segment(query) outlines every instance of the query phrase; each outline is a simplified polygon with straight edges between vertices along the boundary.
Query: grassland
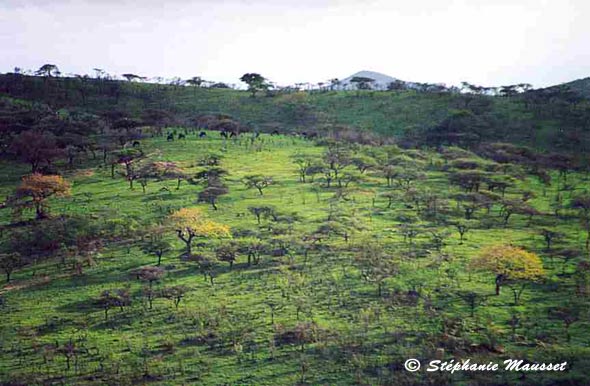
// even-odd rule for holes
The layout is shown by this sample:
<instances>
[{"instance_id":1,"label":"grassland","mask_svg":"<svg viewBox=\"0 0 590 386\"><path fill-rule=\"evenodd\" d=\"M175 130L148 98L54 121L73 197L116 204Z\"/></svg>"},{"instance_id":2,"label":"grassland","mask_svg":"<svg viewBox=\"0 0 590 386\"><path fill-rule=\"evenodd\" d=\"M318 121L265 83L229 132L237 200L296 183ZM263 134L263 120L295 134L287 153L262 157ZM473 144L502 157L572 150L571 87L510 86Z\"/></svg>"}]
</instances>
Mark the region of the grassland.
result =
<instances>
[{"instance_id":1,"label":"grassland","mask_svg":"<svg viewBox=\"0 0 590 386\"><path fill-rule=\"evenodd\" d=\"M0 380L8 384L197 384L209 385L366 384L510 384L585 384L589 353L587 299L576 294L576 264L586 259L582 253L563 263L549 255L539 231L550 224L564 234L555 247L583 249L585 235L574 211L564 209L559 219L551 214L552 203L559 190L565 201L588 185L587 175L569 174L567 191L555 172L551 172L554 182L549 188L528 174L507 190L506 198L520 198L525 190L535 194L529 203L542 213L532 218L515 214L505 227L497 217L499 206L477 210L463 244L453 223L463 217L451 195L463 191L449 183L449 172L440 153L398 150L424 171L425 179L413 182L419 191L435 193L447 209L447 221L424 218L396 188L387 187L383 178L370 170L344 190L317 184L299 182L293 156L304 154L321 158L327 146L292 137L263 135L252 144L246 134L235 140L223 140L211 131L207 138L168 142L158 137L142 141L143 152L155 160L175 161L189 175L201 170L196 161L207 154L221 153L229 194L220 197L217 210L195 200L203 186L184 183L176 191L176 181L149 181L145 194L137 184L132 191L122 177L111 178L110 168L90 159L64 175L72 184L72 196L51 201L51 215L81 215L116 231L119 237L108 239L91 264L78 273L54 259L16 271L11 282L0 288L2 322L0 326ZM288 244L288 252L280 256L266 250L259 264L249 266L243 253L233 265L216 261L213 284L206 280L197 264L179 259L184 249L172 230L165 235L175 246L163 256L164 278L153 285L156 290L182 284L190 289L177 308L169 299L157 298L151 310L141 293L144 285L129 272L157 261L139 247L151 228L174 211L186 207L201 207L211 219L230 226L236 240L247 231L255 231L271 245ZM494 297L494 274L468 270L468 262L485 246L499 243L519 245L540 255L547 273L541 282L530 283L517 306L507 288ZM407 358L432 359L437 356L483 362L517 358L533 361L569 362L567 373L525 373L520 372L433 374L405 372L403 365ZM364 280L355 259L359 245L379 244L397 260L396 272L385 279L380 297L375 284ZM355 222L348 239L331 234L305 254L300 240L316 231L334 210ZM103 291L129 287L134 298L131 306L111 310L107 321L96 301ZM28 167L5 161L0 166L2 196L11 193ZM267 204L294 220L279 224L267 218L259 225L247 208ZM548 316L551 308L572 304L582 313L570 327L568 340L563 321ZM262 196L243 185L242 178L253 173L274 178ZM461 295L470 291L482 297L473 315ZM209 255L221 241L208 241L198 250ZM440 251L433 247L432 232L444 234ZM0 213L3 226L12 222L8 208ZM403 232L408 225L416 232L409 242ZM389 209L386 194L391 192L398 194ZM353 154L365 153L368 148L354 148Z\"/></svg>"}]
</instances>

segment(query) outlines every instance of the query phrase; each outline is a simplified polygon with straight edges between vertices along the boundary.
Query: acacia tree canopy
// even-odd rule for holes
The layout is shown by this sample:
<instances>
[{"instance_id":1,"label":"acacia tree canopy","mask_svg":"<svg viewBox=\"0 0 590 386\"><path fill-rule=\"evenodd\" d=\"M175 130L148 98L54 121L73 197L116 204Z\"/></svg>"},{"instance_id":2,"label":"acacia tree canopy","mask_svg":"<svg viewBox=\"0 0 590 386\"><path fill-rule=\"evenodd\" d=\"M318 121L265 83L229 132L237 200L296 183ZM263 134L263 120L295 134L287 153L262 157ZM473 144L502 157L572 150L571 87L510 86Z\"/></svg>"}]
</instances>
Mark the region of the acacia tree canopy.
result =
<instances>
[{"instance_id":1,"label":"acacia tree canopy","mask_svg":"<svg viewBox=\"0 0 590 386\"><path fill-rule=\"evenodd\" d=\"M61 74L56 64L43 64L36 72L37 75L42 75L47 77L58 76Z\"/></svg>"},{"instance_id":2,"label":"acacia tree canopy","mask_svg":"<svg viewBox=\"0 0 590 386\"><path fill-rule=\"evenodd\" d=\"M489 271L495 274L496 295L499 295L501 286L505 284L513 284L520 283L522 286L519 292L515 292L515 303L517 302L524 286L527 282L537 281L544 277L545 273L541 259L535 253L527 251L521 248L510 245L500 245L489 246L483 249L480 254L471 261L471 268Z\"/></svg>"},{"instance_id":3,"label":"acacia tree canopy","mask_svg":"<svg viewBox=\"0 0 590 386\"><path fill-rule=\"evenodd\" d=\"M24 162L31 164L31 172L37 172L43 162L49 163L63 154L63 150L58 147L55 136L51 134L33 130L27 130L19 134L13 141L10 147L11 151Z\"/></svg>"},{"instance_id":4,"label":"acacia tree canopy","mask_svg":"<svg viewBox=\"0 0 590 386\"><path fill-rule=\"evenodd\" d=\"M246 73L239 79L248 85L248 89L252 94L252 98L259 91L268 89L270 86L267 81L264 77L257 73Z\"/></svg>"},{"instance_id":5,"label":"acacia tree canopy","mask_svg":"<svg viewBox=\"0 0 590 386\"><path fill-rule=\"evenodd\" d=\"M176 233L179 239L185 243L187 251L187 255L191 255L191 246L194 238L203 237L226 237L230 235L229 226L215 222L206 218L204 214L200 208L182 208L171 215L169 219L171 227Z\"/></svg>"},{"instance_id":6,"label":"acacia tree canopy","mask_svg":"<svg viewBox=\"0 0 590 386\"><path fill-rule=\"evenodd\" d=\"M34 208L37 219L45 218L47 210L47 199L52 196L66 196L70 194L71 190L70 184L63 177L56 175L44 175L37 173L23 177L23 178L13 197L13 204L16 214L20 214L24 208Z\"/></svg>"}]
</instances>

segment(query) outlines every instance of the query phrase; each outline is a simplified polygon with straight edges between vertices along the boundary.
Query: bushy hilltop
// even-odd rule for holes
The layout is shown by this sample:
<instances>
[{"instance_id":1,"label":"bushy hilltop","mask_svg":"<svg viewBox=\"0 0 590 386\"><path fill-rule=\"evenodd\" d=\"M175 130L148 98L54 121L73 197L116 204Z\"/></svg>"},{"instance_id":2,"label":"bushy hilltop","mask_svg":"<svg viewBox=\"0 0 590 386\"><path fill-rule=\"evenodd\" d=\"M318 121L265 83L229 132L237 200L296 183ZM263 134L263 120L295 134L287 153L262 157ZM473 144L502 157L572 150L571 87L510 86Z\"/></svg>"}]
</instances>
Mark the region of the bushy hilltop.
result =
<instances>
[{"instance_id":1,"label":"bushy hilltop","mask_svg":"<svg viewBox=\"0 0 590 386\"><path fill-rule=\"evenodd\" d=\"M61 114L91 114L107 124L121 118L131 118L147 125L194 125L197 119L205 115L217 115L236 122L245 130L271 132L275 130L282 132L301 131L322 133L344 130L369 133L392 138L410 145L450 145L473 146L483 142L510 142L539 149L579 153L589 148L590 104L576 88L556 87L503 97L484 95L485 90L474 88L471 93L452 93L447 90L431 91L408 90L386 91L331 91L327 88L308 92L280 91L259 92L254 98L248 92L223 88L208 88L116 81L104 79L37 77L14 74L0 75L0 94L12 98L32 102L37 110L47 107L50 112ZM15 115L4 110L0 118L5 131L17 132L25 127L32 118L21 112Z\"/></svg>"},{"instance_id":2,"label":"bushy hilltop","mask_svg":"<svg viewBox=\"0 0 590 386\"><path fill-rule=\"evenodd\" d=\"M561 88L565 88L573 92L574 98L577 97L590 98L590 77L586 77L588 78L584 78L565 83L565 84L549 88L550 90L553 89L553 90Z\"/></svg>"}]
</instances>

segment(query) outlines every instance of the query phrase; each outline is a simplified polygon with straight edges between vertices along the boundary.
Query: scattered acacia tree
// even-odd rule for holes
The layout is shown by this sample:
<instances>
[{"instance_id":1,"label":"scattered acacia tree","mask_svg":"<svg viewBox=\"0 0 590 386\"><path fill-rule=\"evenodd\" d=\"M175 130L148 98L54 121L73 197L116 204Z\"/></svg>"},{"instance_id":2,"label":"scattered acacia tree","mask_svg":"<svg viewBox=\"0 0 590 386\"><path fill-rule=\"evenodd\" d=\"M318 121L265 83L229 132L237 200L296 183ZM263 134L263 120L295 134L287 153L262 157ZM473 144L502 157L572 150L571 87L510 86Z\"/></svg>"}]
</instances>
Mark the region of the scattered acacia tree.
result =
<instances>
[{"instance_id":1,"label":"scattered acacia tree","mask_svg":"<svg viewBox=\"0 0 590 386\"><path fill-rule=\"evenodd\" d=\"M453 224L459 233L460 238L459 245L462 245L465 239L465 234L466 234L472 229L476 226L476 222L472 220L466 220L462 219L457 221Z\"/></svg>"},{"instance_id":2,"label":"scattered acacia tree","mask_svg":"<svg viewBox=\"0 0 590 386\"><path fill-rule=\"evenodd\" d=\"M402 234L404 243L407 243L409 252L413 251L414 247L414 241L417 236L421 233L419 228L415 224L409 223L405 223L400 226L399 232Z\"/></svg>"},{"instance_id":3,"label":"scattered acacia tree","mask_svg":"<svg viewBox=\"0 0 590 386\"><path fill-rule=\"evenodd\" d=\"M563 322L563 326L567 342L570 342L571 339L570 330L571 325L580 320L581 316L581 310L580 306L570 303L570 304L549 309L548 314L551 319L559 320Z\"/></svg>"},{"instance_id":4,"label":"scattered acacia tree","mask_svg":"<svg viewBox=\"0 0 590 386\"><path fill-rule=\"evenodd\" d=\"M284 309L286 307L285 306L281 300L273 298L274 297L269 297L265 300L264 304L268 306L270 313L271 319L269 324L274 325L274 322L276 313Z\"/></svg>"},{"instance_id":5,"label":"scattered acacia tree","mask_svg":"<svg viewBox=\"0 0 590 386\"><path fill-rule=\"evenodd\" d=\"M326 151L323 156L323 160L327 167L326 170L327 183L327 187L330 187L331 177L337 182L339 186L342 186L341 175L342 170L344 169L352 163L350 149L343 147L339 145L331 145Z\"/></svg>"},{"instance_id":6,"label":"scattered acacia tree","mask_svg":"<svg viewBox=\"0 0 590 386\"><path fill-rule=\"evenodd\" d=\"M225 243L216 248L216 256L218 260L228 262L231 269L237 257L238 249L236 245L232 243Z\"/></svg>"},{"instance_id":7,"label":"scattered acacia tree","mask_svg":"<svg viewBox=\"0 0 590 386\"><path fill-rule=\"evenodd\" d=\"M199 87L203 84L204 80L199 76L195 76L190 79L186 80L186 83L192 86Z\"/></svg>"},{"instance_id":8,"label":"scattered acacia tree","mask_svg":"<svg viewBox=\"0 0 590 386\"><path fill-rule=\"evenodd\" d=\"M564 236L563 234L553 229L547 228L542 228L539 232L540 234L543 238L545 242L546 247L545 250L547 252L551 251L551 246L552 248L553 243L560 239Z\"/></svg>"},{"instance_id":9,"label":"scattered acacia tree","mask_svg":"<svg viewBox=\"0 0 590 386\"><path fill-rule=\"evenodd\" d=\"M399 200L400 199L400 195L397 193L393 191L388 191L382 194L382 196L388 199L388 203L386 208L389 209L391 208L395 200Z\"/></svg>"},{"instance_id":10,"label":"scattered acacia tree","mask_svg":"<svg viewBox=\"0 0 590 386\"><path fill-rule=\"evenodd\" d=\"M156 162L154 163L157 174L157 178L160 180L170 179L171 180L176 179L177 183L176 190L179 190L182 180L186 179L187 177L183 170L179 167L177 163L169 161L163 162Z\"/></svg>"},{"instance_id":11,"label":"scattered acacia tree","mask_svg":"<svg viewBox=\"0 0 590 386\"><path fill-rule=\"evenodd\" d=\"M34 74L44 76L50 78L50 77L59 76L61 73L58 68L57 65L53 64L43 64Z\"/></svg>"},{"instance_id":12,"label":"scattered acacia tree","mask_svg":"<svg viewBox=\"0 0 590 386\"><path fill-rule=\"evenodd\" d=\"M198 202L204 202L209 203L214 210L218 210L217 204L219 197L228 193L228 188L224 185L213 185L207 187L201 191L198 195Z\"/></svg>"},{"instance_id":13,"label":"scattered acacia tree","mask_svg":"<svg viewBox=\"0 0 590 386\"><path fill-rule=\"evenodd\" d=\"M351 159L351 163L356 167L361 174L365 173L368 170L370 170L378 166L377 161L372 157L365 155L361 154Z\"/></svg>"},{"instance_id":14,"label":"scattered acacia tree","mask_svg":"<svg viewBox=\"0 0 590 386\"><path fill-rule=\"evenodd\" d=\"M398 171L395 175L394 178L398 187L404 191L407 192L412 188L414 183L419 180L423 180L427 177L415 168L404 167L403 169L398 169Z\"/></svg>"},{"instance_id":15,"label":"scattered acacia tree","mask_svg":"<svg viewBox=\"0 0 590 386\"><path fill-rule=\"evenodd\" d=\"M578 209L580 218L586 232L586 236L585 245L586 250L590 255L590 195L582 195L573 198L570 203L570 207L574 209Z\"/></svg>"},{"instance_id":16,"label":"scattered acacia tree","mask_svg":"<svg viewBox=\"0 0 590 386\"><path fill-rule=\"evenodd\" d=\"M44 175L37 173L23 177L21 183L17 188L12 200L12 204L16 215L20 215L23 209L27 209L31 208L35 210L37 219L42 219L47 217L48 206L47 199L53 196L68 196L71 191L70 184L63 177L56 175Z\"/></svg>"},{"instance_id":17,"label":"scattered acacia tree","mask_svg":"<svg viewBox=\"0 0 590 386\"><path fill-rule=\"evenodd\" d=\"M266 218L270 217L275 216L276 212L275 208L271 206L250 206L249 208L248 206L248 211L255 216L259 225L261 224L261 218Z\"/></svg>"},{"instance_id":18,"label":"scattered acacia tree","mask_svg":"<svg viewBox=\"0 0 590 386\"><path fill-rule=\"evenodd\" d=\"M474 317L474 315L476 308L485 303L490 295L485 295L472 291L462 291L457 293L457 296L467 304L470 310L470 317Z\"/></svg>"},{"instance_id":19,"label":"scattered acacia tree","mask_svg":"<svg viewBox=\"0 0 590 386\"><path fill-rule=\"evenodd\" d=\"M372 88L371 86L374 81L375 83L375 80L371 78L365 77L360 77L354 76L350 81L350 82L355 84L358 90L369 90Z\"/></svg>"},{"instance_id":20,"label":"scattered acacia tree","mask_svg":"<svg viewBox=\"0 0 590 386\"><path fill-rule=\"evenodd\" d=\"M398 266L392 256L386 254L382 247L374 242L361 244L355 256L355 262L361 274L362 278L366 281L377 285L377 293L379 297L381 297L383 284L386 279L394 275L398 270Z\"/></svg>"},{"instance_id":21,"label":"scattered acacia tree","mask_svg":"<svg viewBox=\"0 0 590 386\"><path fill-rule=\"evenodd\" d=\"M38 171L42 163L51 164L52 161L64 155L63 149L59 148L54 134L32 130L28 130L22 132L17 136L13 140L10 147L11 152L15 154L20 160L31 165L31 172L34 173Z\"/></svg>"},{"instance_id":22,"label":"scattered acacia tree","mask_svg":"<svg viewBox=\"0 0 590 386\"><path fill-rule=\"evenodd\" d=\"M564 249L560 249L552 252L551 258L556 257L562 259L562 265L561 270L563 275L566 275L566 270L570 261L574 259L583 255L583 251L577 249L568 248Z\"/></svg>"},{"instance_id":23,"label":"scattered acacia tree","mask_svg":"<svg viewBox=\"0 0 590 386\"><path fill-rule=\"evenodd\" d=\"M147 78L131 73L122 74L122 75L127 81L131 82L135 80L144 80Z\"/></svg>"},{"instance_id":24,"label":"scattered acacia tree","mask_svg":"<svg viewBox=\"0 0 590 386\"><path fill-rule=\"evenodd\" d=\"M209 153L197 160L197 164L200 166L207 167L216 167L220 166L221 162L221 161L224 157L223 154L215 153Z\"/></svg>"},{"instance_id":25,"label":"scattered acacia tree","mask_svg":"<svg viewBox=\"0 0 590 386\"><path fill-rule=\"evenodd\" d=\"M227 171L219 167L221 157L217 155L211 154L199 160L199 164L206 168L196 174L193 180L194 181L205 184L205 188L199 193L197 202L205 202L210 204L214 210L218 209L217 204L219 197L228 193L229 191L224 182L224 176L228 174Z\"/></svg>"},{"instance_id":26,"label":"scattered acacia tree","mask_svg":"<svg viewBox=\"0 0 590 386\"><path fill-rule=\"evenodd\" d=\"M327 218L325 220L314 233L315 237L326 238L330 238L333 234L342 237L345 242L348 242L352 234L356 231L360 231L364 229L364 225L359 221L357 213L352 211L348 211L337 205L332 205L329 210Z\"/></svg>"},{"instance_id":27,"label":"scattered acacia tree","mask_svg":"<svg viewBox=\"0 0 590 386\"><path fill-rule=\"evenodd\" d=\"M442 252L442 249L445 245L445 240L450 236L450 232L445 230L442 230L435 229L428 231L431 235L432 245L438 253Z\"/></svg>"},{"instance_id":28,"label":"scattered acacia tree","mask_svg":"<svg viewBox=\"0 0 590 386\"><path fill-rule=\"evenodd\" d=\"M449 176L449 181L453 184L457 185L462 188L467 192L479 192L481 185L485 182L486 173L479 170L459 170L452 172Z\"/></svg>"},{"instance_id":29,"label":"scattered acacia tree","mask_svg":"<svg viewBox=\"0 0 590 386\"><path fill-rule=\"evenodd\" d=\"M156 282L163 278L165 274L165 270L160 267L150 266L146 266L133 271L133 275L138 279L142 281L148 282L149 286L152 287L154 282Z\"/></svg>"},{"instance_id":30,"label":"scattered acacia tree","mask_svg":"<svg viewBox=\"0 0 590 386\"><path fill-rule=\"evenodd\" d=\"M141 165L136 170L132 170L128 172L134 175L132 179L138 179L142 187L144 194L147 183L150 179L158 181L167 180L176 180L177 182L176 190L180 189L181 181L186 178L186 175L180 167L176 163L168 161L150 161ZM136 155L135 160L141 157L140 152L134 151Z\"/></svg>"},{"instance_id":31,"label":"scattered acacia tree","mask_svg":"<svg viewBox=\"0 0 590 386\"><path fill-rule=\"evenodd\" d=\"M73 358L76 364L77 360L79 354L81 354L82 350L81 348L77 347L76 343L71 339L60 347L57 347L56 352L57 352L63 355L66 361L66 371L70 371L71 365L71 361Z\"/></svg>"},{"instance_id":32,"label":"scattered acacia tree","mask_svg":"<svg viewBox=\"0 0 590 386\"><path fill-rule=\"evenodd\" d=\"M588 297L590 294L590 265L587 261L583 261L578 263L574 274L576 289L575 293L579 296Z\"/></svg>"},{"instance_id":33,"label":"scattered acacia tree","mask_svg":"<svg viewBox=\"0 0 590 386\"><path fill-rule=\"evenodd\" d=\"M97 301L98 306L104 310L105 321L108 321L108 313L111 308L119 307L122 311L124 307L131 305L131 296L129 288L125 288L114 291L109 290L103 291Z\"/></svg>"},{"instance_id":34,"label":"scattered acacia tree","mask_svg":"<svg viewBox=\"0 0 590 386\"><path fill-rule=\"evenodd\" d=\"M155 174L155 170L153 169L153 165L150 163L151 164L143 165L136 171L134 176L132 176L132 179L137 179L139 182L142 188L143 193L145 194L146 193L146 189L148 182L153 176Z\"/></svg>"},{"instance_id":35,"label":"scattered acacia tree","mask_svg":"<svg viewBox=\"0 0 590 386\"><path fill-rule=\"evenodd\" d=\"M251 96L254 97L258 91L266 90L271 86L264 77L257 73L246 73L239 79L248 85L248 89L251 93Z\"/></svg>"},{"instance_id":36,"label":"scattered acacia tree","mask_svg":"<svg viewBox=\"0 0 590 386\"><path fill-rule=\"evenodd\" d=\"M363 179L362 174L355 171L351 171L353 172L346 172L341 175L338 181L339 185L340 188L347 188L352 184L356 184L362 181ZM346 191L343 189L339 189L342 191Z\"/></svg>"},{"instance_id":37,"label":"scattered acacia tree","mask_svg":"<svg viewBox=\"0 0 590 386\"><path fill-rule=\"evenodd\" d=\"M385 164L378 167L378 172L379 176L385 178L387 186L390 187L392 186L392 182L394 178L397 174L399 170L397 166Z\"/></svg>"},{"instance_id":38,"label":"scattered acacia tree","mask_svg":"<svg viewBox=\"0 0 590 386\"><path fill-rule=\"evenodd\" d=\"M172 244L167 240L163 236L163 227L158 227L151 231L146 241L143 242L142 248L145 253L155 255L157 258L157 266L161 265L162 256L167 252L171 250Z\"/></svg>"},{"instance_id":39,"label":"scattered acacia tree","mask_svg":"<svg viewBox=\"0 0 590 386\"><path fill-rule=\"evenodd\" d=\"M241 245L239 251L247 256L247 264L249 267L252 263L255 265L259 264L262 253L266 250L266 246L259 238L251 237L242 240Z\"/></svg>"},{"instance_id":40,"label":"scattered acacia tree","mask_svg":"<svg viewBox=\"0 0 590 386\"><path fill-rule=\"evenodd\" d=\"M256 188L261 196L263 195L263 190L274 183L271 177L260 175L251 175L244 177L243 182L247 188Z\"/></svg>"},{"instance_id":41,"label":"scattered acacia tree","mask_svg":"<svg viewBox=\"0 0 590 386\"><path fill-rule=\"evenodd\" d=\"M16 252L10 253L4 253L0 254L0 269L5 272L6 278L6 283L10 282L13 271L23 266L24 265L24 261L20 253Z\"/></svg>"},{"instance_id":42,"label":"scattered acacia tree","mask_svg":"<svg viewBox=\"0 0 590 386\"><path fill-rule=\"evenodd\" d=\"M125 146L129 141L139 139L141 138L141 132L138 128L141 124L140 120L133 119L126 117L114 120L111 125L112 129L112 133L121 147L121 148L125 148Z\"/></svg>"},{"instance_id":43,"label":"scattered acacia tree","mask_svg":"<svg viewBox=\"0 0 590 386\"><path fill-rule=\"evenodd\" d=\"M161 136L163 132L163 128L171 124L174 120L173 115L169 112L167 110L154 108L150 108L143 111L142 116L142 122L147 125L154 127L154 133Z\"/></svg>"},{"instance_id":44,"label":"scattered acacia tree","mask_svg":"<svg viewBox=\"0 0 590 386\"><path fill-rule=\"evenodd\" d=\"M123 149L117 153L116 158L112 165L113 171L116 164L124 165L125 169L125 177L129 183L130 189L133 189L133 181L138 178L138 174L136 172L135 163L139 160L144 156L143 152L139 149Z\"/></svg>"},{"instance_id":45,"label":"scattered acacia tree","mask_svg":"<svg viewBox=\"0 0 590 386\"><path fill-rule=\"evenodd\" d=\"M317 163L312 165L306 170L306 176L310 177L308 181L311 183L313 183L316 176L322 174L324 171L324 167L321 163ZM314 187L311 188L314 189Z\"/></svg>"},{"instance_id":46,"label":"scattered acacia tree","mask_svg":"<svg viewBox=\"0 0 590 386\"><path fill-rule=\"evenodd\" d=\"M209 186L222 184L223 179L228 173L226 170L215 165L211 165L200 171L194 176L193 181L199 183L205 183L206 186Z\"/></svg>"},{"instance_id":47,"label":"scattered acacia tree","mask_svg":"<svg viewBox=\"0 0 590 386\"><path fill-rule=\"evenodd\" d=\"M296 154L293 158L293 162L298 166L299 180L300 182L305 183L306 181L306 177L312 169L316 163L316 159L309 155Z\"/></svg>"},{"instance_id":48,"label":"scattered acacia tree","mask_svg":"<svg viewBox=\"0 0 590 386\"><path fill-rule=\"evenodd\" d=\"M169 219L171 228L175 231L179 239L185 243L186 249L186 254L190 255L192 252L191 248L193 240L197 238L222 237L229 236L229 227L225 225L217 223L206 218L200 208L182 208L171 215Z\"/></svg>"},{"instance_id":49,"label":"scattered acacia tree","mask_svg":"<svg viewBox=\"0 0 590 386\"><path fill-rule=\"evenodd\" d=\"M177 310L180 303L188 291L188 287L181 285L175 285L177 286L167 287L162 290L162 297L171 300L174 304Z\"/></svg>"},{"instance_id":50,"label":"scattered acacia tree","mask_svg":"<svg viewBox=\"0 0 590 386\"><path fill-rule=\"evenodd\" d=\"M165 276L165 271L162 267L148 266L147 267L143 267L133 272L137 279L148 283L148 286L145 286L142 290L142 294L148 303L150 309L152 309L153 301L156 297L156 293L153 288L153 283L159 281Z\"/></svg>"},{"instance_id":51,"label":"scattered acacia tree","mask_svg":"<svg viewBox=\"0 0 590 386\"><path fill-rule=\"evenodd\" d=\"M540 212L525 202L521 200L503 200L501 205L501 209L499 214L503 219L503 225L507 226L510 217L514 214L518 214L528 216L530 222L535 215L539 215Z\"/></svg>"},{"instance_id":52,"label":"scattered acacia tree","mask_svg":"<svg viewBox=\"0 0 590 386\"><path fill-rule=\"evenodd\" d=\"M483 249L479 255L471 260L470 267L474 269L480 269L489 271L495 274L496 295L499 295L501 287L505 285L509 286L513 292L514 298L514 303L518 304L520 298L527 284L531 282L538 281L545 275L545 273L541 259L536 254L511 245L493 245Z\"/></svg>"},{"instance_id":53,"label":"scattered acacia tree","mask_svg":"<svg viewBox=\"0 0 590 386\"><path fill-rule=\"evenodd\" d=\"M578 209L580 212L581 217L590 218L590 195L582 195L574 197L570 203L570 207L573 209Z\"/></svg>"},{"instance_id":54,"label":"scattered acacia tree","mask_svg":"<svg viewBox=\"0 0 590 386\"><path fill-rule=\"evenodd\" d=\"M215 268L217 261L214 257L208 256L204 254L193 254L189 255L185 255L181 258L185 261L197 264L199 271L203 274L203 278L205 281L209 280L211 285L214 285L215 272Z\"/></svg>"},{"instance_id":55,"label":"scattered acacia tree","mask_svg":"<svg viewBox=\"0 0 590 386\"><path fill-rule=\"evenodd\" d=\"M108 313L110 309L116 306L117 301L117 297L111 293L112 292L107 290L102 292L97 302L98 306L104 310L104 315L105 321L108 321Z\"/></svg>"},{"instance_id":56,"label":"scattered acacia tree","mask_svg":"<svg viewBox=\"0 0 590 386\"><path fill-rule=\"evenodd\" d=\"M482 194L478 193L461 193L453 196L454 199L457 200L458 207L459 207L463 210L465 219L467 220L471 220L477 210L485 206L488 200L486 196Z\"/></svg>"}]
</instances>

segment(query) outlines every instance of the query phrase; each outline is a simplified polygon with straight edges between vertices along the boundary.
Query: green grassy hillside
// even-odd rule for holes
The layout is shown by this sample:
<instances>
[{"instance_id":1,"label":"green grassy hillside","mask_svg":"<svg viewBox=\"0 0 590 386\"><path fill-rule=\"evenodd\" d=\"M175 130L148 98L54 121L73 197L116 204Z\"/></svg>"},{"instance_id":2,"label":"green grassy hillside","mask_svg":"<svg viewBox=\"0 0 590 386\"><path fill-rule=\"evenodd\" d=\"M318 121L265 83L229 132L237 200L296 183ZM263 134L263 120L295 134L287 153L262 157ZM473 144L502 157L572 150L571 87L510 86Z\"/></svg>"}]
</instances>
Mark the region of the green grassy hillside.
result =
<instances>
[{"instance_id":1,"label":"green grassy hillside","mask_svg":"<svg viewBox=\"0 0 590 386\"><path fill-rule=\"evenodd\" d=\"M262 134L258 139L247 133L229 141L212 131L204 139L190 132L187 139L168 142L161 136L140 141L143 157L136 160L136 171L146 162L172 162L188 177L205 170L209 184L214 170L198 162L208 155L218 155L228 193L218 196L217 209L196 199L205 188L196 178L177 187L177 179L145 178L145 193L137 177L131 190L122 163L114 169L89 155L69 168L63 160L54 165L71 185L71 195L47 200L48 218L36 219L29 209L15 220L9 207L0 211L3 249L25 250L42 242L34 237L51 231L75 234L76 244L48 245L55 253L17 270L0 290L0 382L7 384L127 384L278 385L301 384L514 384L586 384L590 353L588 347L588 274L583 211L570 203L587 192L588 174L548 169L543 181L526 164L498 163L452 147L441 153L425 150L402 150L394 146L376 147ZM365 97L339 93L305 96L331 119L388 132L402 130L407 123L435 121L437 112L452 102L452 96L377 93ZM279 98L250 98L240 91L196 90L197 99L187 92L174 103L177 109L195 114L215 109L258 124L276 121ZM539 277L505 282L495 296L495 273L470 266L486 246L514 245L539 255L545 272ZM404 361L415 357L423 363L436 358L500 363L508 357L540 362L568 362L567 372L428 373L404 371ZM193 259L181 258L185 247L168 221L178 209L199 207L208 219L229 226L232 237L200 237L193 244ZM163 276L151 282L136 272L141 267L154 267L158 258L141 247L158 232L173 245L162 257ZM29 169L26 165L4 160L0 165L1 195L11 195ZM341 163L338 176L327 166L301 183L295 159ZM273 182L261 193L243 183L245 176L270 176ZM477 194L462 178L475 167L482 181ZM128 293L129 303L106 303L104 291L114 294L118 289ZM223 246L237 250L237 259L231 266L219 252ZM186 292L176 308L170 288L181 285ZM270 207L258 222L251 208ZM508 112L518 107L510 102L497 101ZM493 181L506 183L505 194L493 187ZM389 183L385 177L388 164L395 170ZM554 231L549 247L543 235ZM248 250L256 253L249 265ZM472 206L472 197L484 201ZM467 230L462 241L458 230Z\"/></svg>"}]
</instances>

